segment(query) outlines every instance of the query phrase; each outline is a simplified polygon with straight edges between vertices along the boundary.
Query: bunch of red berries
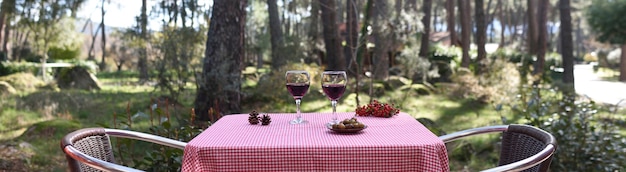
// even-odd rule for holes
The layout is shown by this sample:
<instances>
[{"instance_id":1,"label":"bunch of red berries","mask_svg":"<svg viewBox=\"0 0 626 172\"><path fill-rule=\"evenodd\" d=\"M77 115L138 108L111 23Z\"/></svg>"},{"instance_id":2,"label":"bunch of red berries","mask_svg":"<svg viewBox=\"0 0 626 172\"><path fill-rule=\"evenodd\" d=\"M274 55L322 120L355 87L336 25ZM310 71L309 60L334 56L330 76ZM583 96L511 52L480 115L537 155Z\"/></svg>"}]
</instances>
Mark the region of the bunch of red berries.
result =
<instances>
[{"instance_id":1,"label":"bunch of red berries","mask_svg":"<svg viewBox=\"0 0 626 172\"><path fill-rule=\"evenodd\" d=\"M399 113L401 111L398 109L393 107L393 104L381 103L380 103L376 100L375 99L372 103L359 107L355 110L357 116L369 116L382 117L386 117L388 118L393 116Z\"/></svg>"}]
</instances>

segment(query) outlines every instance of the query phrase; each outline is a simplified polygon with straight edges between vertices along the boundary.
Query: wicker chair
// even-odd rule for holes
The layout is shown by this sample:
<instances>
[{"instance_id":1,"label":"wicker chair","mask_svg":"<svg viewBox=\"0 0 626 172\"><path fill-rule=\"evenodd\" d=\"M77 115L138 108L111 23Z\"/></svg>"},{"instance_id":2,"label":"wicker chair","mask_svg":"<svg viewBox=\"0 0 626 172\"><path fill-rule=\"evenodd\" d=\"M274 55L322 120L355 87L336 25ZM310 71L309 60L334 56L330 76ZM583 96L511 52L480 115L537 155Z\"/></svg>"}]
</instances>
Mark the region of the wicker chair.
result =
<instances>
[{"instance_id":1,"label":"wicker chair","mask_svg":"<svg viewBox=\"0 0 626 172\"><path fill-rule=\"evenodd\" d=\"M557 146L556 139L549 133L541 129L527 125L522 125L513 124L509 125L504 125L475 128L461 131L445 135L438 137L446 143L469 136L487 133L499 132L503 133L501 142L502 142L498 167L485 170L484 171L492 172L499 171L523 171L544 172L548 171L552 158Z\"/></svg>"},{"instance_id":2,"label":"wicker chair","mask_svg":"<svg viewBox=\"0 0 626 172\"><path fill-rule=\"evenodd\" d=\"M142 171L140 170L124 166L117 164L113 155L112 147L110 141L109 136L132 139L140 140L176 148L180 149L184 149L186 143L154 135L139 132L124 130L101 128L86 128L75 131L64 136L61 142L61 148L66 155L70 171L74 172L91 171Z\"/></svg>"}]
</instances>

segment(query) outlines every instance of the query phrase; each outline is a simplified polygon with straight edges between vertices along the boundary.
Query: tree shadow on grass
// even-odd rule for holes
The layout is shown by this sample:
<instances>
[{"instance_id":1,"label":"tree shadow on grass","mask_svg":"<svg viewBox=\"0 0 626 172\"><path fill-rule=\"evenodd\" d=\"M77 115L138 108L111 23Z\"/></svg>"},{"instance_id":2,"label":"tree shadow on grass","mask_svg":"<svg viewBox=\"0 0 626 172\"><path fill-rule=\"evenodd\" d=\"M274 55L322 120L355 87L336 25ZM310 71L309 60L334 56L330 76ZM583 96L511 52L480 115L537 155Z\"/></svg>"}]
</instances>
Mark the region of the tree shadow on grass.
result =
<instances>
[{"instance_id":1,"label":"tree shadow on grass","mask_svg":"<svg viewBox=\"0 0 626 172\"><path fill-rule=\"evenodd\" d=\"M457 126L460 124L455 124L456 118L465 116L470 115L475 115L475 117L478 121L480 118L480 111L483 109L488 107L488 103L484 103L471 99L464 99L459 101L460 106L456 107L448 107L450 108L443 107L439 107L441 115L435 122L440 125L448 125Z\"/></svg>"}]
</instances>

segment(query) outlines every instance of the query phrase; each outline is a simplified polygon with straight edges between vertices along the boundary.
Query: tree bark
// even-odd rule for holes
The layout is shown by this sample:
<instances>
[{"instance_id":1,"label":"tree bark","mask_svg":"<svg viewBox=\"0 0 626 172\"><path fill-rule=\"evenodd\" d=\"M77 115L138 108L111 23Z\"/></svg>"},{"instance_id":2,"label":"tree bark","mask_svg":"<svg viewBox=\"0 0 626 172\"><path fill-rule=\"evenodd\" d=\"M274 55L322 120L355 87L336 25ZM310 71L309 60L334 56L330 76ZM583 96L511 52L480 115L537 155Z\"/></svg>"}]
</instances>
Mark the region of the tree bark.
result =
<instances>
[{"instance_id":1,"label":"tree bark","mask_svg":"<svg viewBox=\"0 0 626 172\"><path fill-rule=\"evenodd\" d=\"M378 80L383 80L388 77L389 59L387 53L389 41L388 40L389 36L388 32L385 28L387 24L387 20L389 16L388 13L389 12L386 0L375 0L374 5L374 23L372 29L372 33L375 40L375 45L372 59L373 73L373 79Z\"/></svg>"},{"instance_id":2,"label":"tree bark","mask_svg":"<svg viewBox=\"0 0 626 172\"><path fill-rule=\"evenodd\" d=\"M7 46L9 39L10 27L9 29L11 15L12 16L13 16L15 9L15 0L3 0L0 5L0 42L2 42L1 52L4 53L3 59L0 59L0 61L8 60L9 54L8 55L9 50L8 50Z\"/></svg>"},{"instance_id":3,"label":"tree bark","mask_svg":"<svg viewBox=\"0 0 626 172\"><path fill-rule=\"evenodd\" d=\"M2 42L3 38L3 34L1 34L3 30L4 29L5 29L6 14L5 10L0 9L0 42ZM0 61L5 61L7 57L6 58L6 54L1 56L0 57ZM1 50L0 50L2 53L6 53L7 50L6 50L3 46ZM6 2L2 2L2 6L1 4L0 7L3 7L5 3Z\"/></svg>"},{"instance_id":4,"label":"tree bark","mask_svg":"<svg viewBox=\"0 0 626 172\"><path fill-rule=\"evenodd\" d=\"M15 55L15 52L12 52L11 55L9 55L9 51L8 46L10 34L11 28L8 24L6 27L5 25L4 32L0 34L4 34L4 37L2 43L2 49L4 50L7 60L9 59L9 56L13 56L14 53ZM11 59L14 60L16 59Z\"/></svg>"},{"instance_id":5,"label":"tree bark","mask_svg":"<svg viewBox=\"0 0 626 172\"><path fill-rule=\"evenodd\" d=\"M320 66L324 64L326 64L322 61L324 60L323 53L319 53L322 51L317 48L318 43L321 42L320 37L319 29L320 25L319 26L320 8L319 1L311 1L311 11L310 24L308 32L309 41L309 45L312 49L310 53L315 55L316 57L315 59Z\"/></svg>"},{"instance_id":6,"label":"tree bark","mask_svg":"<svg viewBox=\"0 0 626 172\"><path fill-rule=\"evenodd\" d=\"M367 0L364 11L364 16L363 23L360 29L359 41L359 45L357 45L357 62L360 68L364 63L365 59L368 59L368 49L366 45L368 44L369 40L368 29L371 25L370 23L372 19L371 19L374 14L373 0Z\"/></svg>"},{"instance_id":7,"label":"tree bark","mask_svg":"<svg viewBox=\"0 0 626 172\"><path fill-rule=\"evenodd\" d=\"M470 41L471 25L471 21L470 23L471 17L469 0L459 0L459 7L461 18L461 38L462 56L461 67L469 68L470 62L471 60L469 55Z\"/></svg>"},{"instance_id":8,"label":"tree bark","mask_svg":"<svg viewBox=\"0 0 626 172\"><path fill-rule=\"evenodd\" d=\"M547 8L549 4L549 1L544 1L542 0L540 4L538 4L539 9L538 10L538 36L538 40L536 45L537 51L537 59L534 66L534 72L532 72L536 75L544 75L545 57L547 50Z\"/></svg>"},{"instance_id":9,"label":"tree bark","mask_svg":"<svg viewBox=\"0 0 626 172\"><path fill-rule=\"evenodd\" d=\"M91 32L92 41L90 45L90 47L88 51L88 56L87 60L95 61L94 48L97 36L98 36L100 29L102 26L103 25L98 25L98 28L97 28L95 33L93 33L93 22L90 22L90 34Z\"/></svg>"},{"instance_id":10,"label":"tree bark","mask_svg":"<svg viewBox=\"0 0 626 172\"><path fill-rule=\"evenodd\" d=\"M345 48L345 56L346 60L350 67L349 70L353 70L353 66L356 66L356 54L358 38L358 7L355 0L347 0L346 10L347 22L347 37L346 41L347 45ZM356 72L350 72L354 75L356 75Z\"/></svg>"},{"instance_id":11,"label":"tree bark","mask_svg":"<svg viewBox=\"0 0 626 172\"><path fill-rule=\"evenodd\" d=\"M528 53L532 55L536 55L537 54L538 32L537 34L538 29L537 24L537 15L536 10L537 0L527 0L527 14L526 14L528 21L527 20L528 26L528 35L527 33L528 38L527 43L526 42L528 49ZM543 1L545 0L540 0Z\"/></svg>"},{"instance_id":12,"label":"tree bark","mask_svg":"<svg viewBox=\"0 0 626 172\"><path fill-rule=\"evenodd\" d=\"M502 0L498 0L498 4L500 4L498 11L498 13L500 24L501 30L500 34L500 38L499 49L503 48L505 44L505 39L506 23L510 23L510 18L507 18L507 22L503 21L505 20L504 15L504 5L502 5Z\"/></svg>"},{"instance_id":13,"label":"tree bark","mask_svg":"<svg viewBox=\"0 0 626 172\"><path fill-rule=\"evenodd\" d=\"M276 0L267 0L269 16L270 34L271 38L272 62L271 66L272 70L277 71L281 67L285 65L286 61L283 55L284 53L284 43L283 34L279 20L278 9L276 2Z\"/></svg>"},{"instance_id":14,"label":"tree bark","mask_svg":"<svg viewBox=\"0 0 626 172\"><path fill-rule=\"evenodd\" d=\"M583 29L581 26L582 21L581 17L578 17L576 21L576 41L575 48L576 56L578 57L582 56L583 53L580 52L586 52L585 46L584 45L584 41L581 41L585 39L583 33Z\"/></svg>"},{"instance_id":15,"label":"tree bark","mask_svg":"<svg viewBox=\"0 0 626 172\"><path fill-rule=\"evenodd\" d=\"M147 44L148 40L147 19L147 4L146 0L142 0L141 14L140 19L141 35L141 39L144 41L142 46L139 52L138 68L139 70L139 81L140 83L144 83L148 81L149 79L147 55L147 48L145 44Z\"/></svg>"},{"instance_id":16,"label":"tree bark","mask_svg":"<svg viewBox=\"0 0 626 172\"><path fill-rule=\"evenodd\" d=\"M424 27L424 29L421 38L421 42L419 54L420 57L427 57L428 55L429 50L430 34L431 14L432 0L424 0L422 9L424 14L424 17L422 17L422 23Z\"/></svg>"},{"instance_id":17,"label":"tree bark","mask_svg":"<svg viewBox=\"0 0 626 172\"><path fill-rule=\"evenodd\" d=\"M207 36L205 55L203 62L203 69L198 84L197 95L194 103L197 119L205 121L215 121L224 114L240 113L241 67L241 63L243 58L246 12L245 11L247 0L215 0L213 8L209 30Z\"/></svg>"},{"instance_id":18,"label":"tree bark","mask_svg":"<svg viewBox=\"0 0 626 172\"><path fill-rule=\"evenodd\" d=\"M101 33L102 45L102 55L101 60L99 66L100 70L105 70L106 66L105 60L106 54L106 29L104 18L105 18L105 14L106 12L104 8L105 0L102 0L101 9L101 23L100 23L102 31Z\"/></svg>"},{"instance_id":19,"label":"tree bark","mask_svg":"<svg viewBox=\"0 0 626 172\"><path fill-rule=\"evenodd\" d=\"M455 1L453 0L447 0L446 3L446 12L447 18L446 16L447 22L447 31L449 32L450 40L450 45L457 45L457 39L455 27Z\"/></svg>"},{"instance_id":20,"label":"tree bark","mask_svg":"<svg viewBox=\"0 0 626 172\"><path fill-rule=\"evenodd\" d=\"M476 39L475 39L477 46L477 56L476 60L477 66L477 73L482 73L486 70L484 69L487 65L483 65L483 61L486 57L487 55L485 47L486 41L486 19L483 0L475 0L475 11L476 31L477 29L476 35Z\"/></svg>"},{"instance_id":21,"label":"tree bark","mask_svg":"<svg viewBox=\"0 0 626 172\"><path fill-rule=\"evenodd\" d=\"M321 17L323 24L323 32L324 40L326 51L327 70L346 70L346 65L345 60L342 49L341 42L342 41L337 28L336 17L336 6L334 0L319 0L321 9Z\"/></svg>"},{"instance_id":22,"label":"tree bark","mask_svg":"<svg viewBox=\"0 0 626 172\"><path fill-rule=\"evenodd\" d=\"M562 81L568 85L574 91L574 65L573 46L573 42L571 17L571 13L570 0L560 0L559 3L560 20L561 24L559 33L560 37L561 45L561 53L563 64L564 71Z\"/></svg>"}]
</instances>

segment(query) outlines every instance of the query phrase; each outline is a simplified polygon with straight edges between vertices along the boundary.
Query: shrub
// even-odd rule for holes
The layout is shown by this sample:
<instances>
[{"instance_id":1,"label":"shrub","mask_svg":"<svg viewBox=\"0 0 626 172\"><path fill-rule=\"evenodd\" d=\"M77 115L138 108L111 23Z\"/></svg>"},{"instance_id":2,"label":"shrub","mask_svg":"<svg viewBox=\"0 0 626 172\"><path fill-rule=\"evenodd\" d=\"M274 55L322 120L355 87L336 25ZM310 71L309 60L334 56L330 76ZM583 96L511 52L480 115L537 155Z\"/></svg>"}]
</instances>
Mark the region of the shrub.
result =
<instances>
[{"instance_id":1,"label":"shrub","mask_svg":"<svg viewBox=\"0 0 626 172\"><path fill-rule=\"evenodd\" d=\"M596 115L601 109L592 101L581 100L575 95L571 95L556 90L543 88L533 87L535 88L527 88L517 97L518 101L511 105L511 110L517 116L522 116L528 124L541 128L554 135L557 140L558 145L556 153L552 162L551 170L558 171L618 171L626 166L626 140L618 133L619 129L614 125L612 121L603 121Z\"/></svg>"},{"instance_id":2,"label":"shrub","mask_svg":"<svg viewBox=\"0 0 626 172\"><path fill-rule=\"evenodd\" d=\"M51 59L60 60L70 59L74 59L78 57L80 53L80 49L77 47L70 47L64 46L66 47L60 47L54 46L49 48L48 52Z\"/></svg>"},{"instance_id":3,"label":"shrub","mask_svg":"<svg viewBox=\"0 0 626 172\"><path fill-rule=\"evenodd\" d=\"M494 59L487 59L483 62L489 64L489 68L482 75L476 75L468 69L459 69L452 77L452 81L457 85L452 89L451 96L458 98L472 98L480 101L484 103L495 102L493 103L509 102L511 98L507 95L513 95L517 94L517 87L519 87L521 81L519 79L522 75L518 71L516 66L502 58L496 58Z\"/></svg>"},{"instance_id":4,"label":"shrub","mask_svg":"<svg viewBox=\"0 0 626 172\"><path fill-rule=\"evenodd\" d=\"M583 58L584 62L588 63L592 62L596 62L598 61L598 57L595 56L590 53L586 53L588 54L585 54Z\"/></svg>"},{"instance_id":5,"label":"shrub","mask_svg":"<svg viewBox=\"0 0 626 172\"><path fill-rule=\"evenodd\" d=\"M30 73L34 75L38 74L39 70L40 72L40 66L39 68L40 63L24 62L14 63L16 62L0 62L0 76L4 76L12 74L21 72Z\"/></svg>"},{"instance_id":6,"label":"shrub","mask_svg":"<svg viewBox=\"0 0 626 172\"><path fill-rule=\"evenodd\" d=\"M146 151L138 155L132 153L133 148L137 147L141 144L146 144L145 142L128 139L114 139L115 154L119 161L124 162L124 158L131 158L133 162L131 166L148 171L180 171L182 166L183 150L175 148L154 144L146 145L151 147L147 149L140 149ZM157 106L158 102L151 106L149 118L151 126L149 129L152 134L185 142L189 142L193 138L199 134L210 125L210 123L195 121L195 114L192 108L189 120L178 114L170 115L170 106L168 102L162 107ZM140 113L133 115L129 113L129 107L127 107L125 115L114 115L113 124L113 128L128 129L132 129L134 121L142 118L137 118L147 114ZM105 124L99 124L104 127L110 127Z\"/></svg>"}]
</instances>

